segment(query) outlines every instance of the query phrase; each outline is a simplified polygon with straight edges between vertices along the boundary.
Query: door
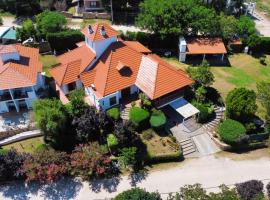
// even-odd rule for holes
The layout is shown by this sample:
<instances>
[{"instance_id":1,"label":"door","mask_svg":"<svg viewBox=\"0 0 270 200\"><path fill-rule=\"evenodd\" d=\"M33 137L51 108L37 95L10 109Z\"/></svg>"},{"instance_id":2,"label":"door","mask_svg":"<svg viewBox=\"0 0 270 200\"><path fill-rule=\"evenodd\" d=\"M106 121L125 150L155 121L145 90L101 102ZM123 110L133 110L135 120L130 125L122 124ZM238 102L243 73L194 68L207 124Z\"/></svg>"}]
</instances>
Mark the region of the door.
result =
<instances>
[{"instance_id":1,"label":"door","mask_svg":"<svg viewBox=\"0 0 270 200\"><path fill-rule=\"evenodd\" d=\"M130 87L126 88L121 91L122 99L126 99L126 98L130 97L131 91L130 92Z\"/></svg>"}]
</instances>

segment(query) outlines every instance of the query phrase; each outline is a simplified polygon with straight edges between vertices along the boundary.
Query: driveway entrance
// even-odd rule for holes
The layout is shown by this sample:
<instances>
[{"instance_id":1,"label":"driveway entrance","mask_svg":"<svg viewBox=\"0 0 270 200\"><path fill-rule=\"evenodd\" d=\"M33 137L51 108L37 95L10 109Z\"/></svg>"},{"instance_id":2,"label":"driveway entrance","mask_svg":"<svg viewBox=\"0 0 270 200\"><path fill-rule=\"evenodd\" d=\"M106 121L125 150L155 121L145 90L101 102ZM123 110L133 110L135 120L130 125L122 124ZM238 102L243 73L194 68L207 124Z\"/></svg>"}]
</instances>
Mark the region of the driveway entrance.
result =
<instances>
[{"instance_id":1,"label":"driveway entrance","mask_svg":"<svg viewBox=\"0 0 270 200\"><path fill-rule=\"evenodd\" d=\"M221 150L217 147L217 146L211 139L203 128L193 119L189 119L185 122L183 122L183 117L177 112L172 108L169 106L165 106L167 107L162 108L163 111L167 117L167 122L166 129L172 133L176 138L182 147L184 157L199 157L212 154L217 152Z\"/></svg>"}]
</instances>

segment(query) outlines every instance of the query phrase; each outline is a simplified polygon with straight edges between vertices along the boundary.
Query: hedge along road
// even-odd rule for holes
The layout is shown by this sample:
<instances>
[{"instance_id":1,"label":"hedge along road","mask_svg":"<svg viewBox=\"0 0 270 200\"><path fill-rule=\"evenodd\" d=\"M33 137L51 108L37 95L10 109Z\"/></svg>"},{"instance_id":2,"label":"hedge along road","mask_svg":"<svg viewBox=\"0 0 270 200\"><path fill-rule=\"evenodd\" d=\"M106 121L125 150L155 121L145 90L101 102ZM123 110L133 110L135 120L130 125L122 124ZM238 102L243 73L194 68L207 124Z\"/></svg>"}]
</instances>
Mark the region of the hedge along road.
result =
<instances>
[{"instance_id":1,"label":"hedge along road","mask_svg":"<svg viewBox=\"0 0 270 200\"><path fill-rule=\"evenodd\" d=\"M264 180L265 186L270 180L270 157L265 157L254 160L235 161L227 158L217 158L213 156L207 156L196 159L188 160L172 168L159 171L154 171L147 174L132 176L124 176L119 179L111 179L88 182L81 182L78 180L73 180L67 179L54 184L43 186L31 185L26 187L21 183L12 183L0 187L0 199L76 199L80 200L99 199L112 198L118 193L136 186L139 187L144 188L148 191L158 191L164 195L161 196L166 197L167 193L178 191L180 187L189 184L201 183L204 188L209 188L208 191L216 191L219 189L216 187L222 184L231 185L253 179Z\"/></svg>"}]
</instances>

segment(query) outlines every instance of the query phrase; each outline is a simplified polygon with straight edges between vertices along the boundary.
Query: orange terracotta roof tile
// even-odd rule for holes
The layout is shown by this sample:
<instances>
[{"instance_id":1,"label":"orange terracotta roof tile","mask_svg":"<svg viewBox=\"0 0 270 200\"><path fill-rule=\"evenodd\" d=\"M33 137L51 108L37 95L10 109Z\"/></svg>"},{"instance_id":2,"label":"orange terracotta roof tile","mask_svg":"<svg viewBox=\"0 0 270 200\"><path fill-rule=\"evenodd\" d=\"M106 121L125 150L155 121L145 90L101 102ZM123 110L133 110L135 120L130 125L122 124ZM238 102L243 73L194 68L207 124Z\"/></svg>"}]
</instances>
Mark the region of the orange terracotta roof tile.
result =
<instances>
[{"instance_id":1,"label":"orange terracotta roof tile","mask_svg":"<svg viewBox=\"0 0 270 200\"><path fill-rule=\"evenodd\" d=\"M26 47L19 45L9 45L8 49L12 50L16 49L20 56L20 60L10 60L6 63L5 64L1 62L0 65L0 88L1 90L19 88L32 86L36 85L37 81L37 76L39 72L42 72L42 65L39 61L39 50L34 48ZM8 54L9 50L7 51L5 50Z\"/></svg>"},{"instance_id":2,"label":"orange terracotta roof tile","mask_svg":"<svg viewBox=\"0 0 270 200\"><path fill-rule=\"evenodd\" d=\"M66 64L73 61L80 59L81 59L81 63L80 72L81 74L89 65L95 58L96 56L94 52L88 47L87 48L86 44L85 44L68 52L61 55L57 57L60 63L62 64Z\"/></svg>"},{"instance_id":3,"label":"orange terracotta roof tile","mask_svg":"<svg viewBox=\"0 0 270 200\"><path fill-rule=\"evenodd\" d=\"M134 50L126 45L122 42L116 42L111 44L101 57L99 63L93 68L97 71L94 80L94 84L98 93L102 96L106 96L115 92L121 90L134 84L135 82L141 60L142 54ZM117 70L117 66L120 62L125 63L126 66L124 70ZM85 85L90 86L86 82L82 80Z\"/></svg>"},{"instance_id":4,"label":"orange terracotta roof tile","mask_svg":"<svg viewBox=\"0 0 270 200\"><path fill-rule=\"evenodd\" d=\"M135 41L124 41L125 44L131 48L141 53L151 53L151 50L150 50L139 42Z\"/></svg>"},{"instance_id":5,"label":"orange terracotta roof tile","mask_svg":"<svg viewBox=\"0 0 270 200\"><path fill-rule=\"evenodd\" d=\"M222 39L220 38L202 38L198 37L200 38L190 38L186 39L187 45L187 54L226 54L227 52Z\"/></svg>"},{"instance_id":6,"label":"orange terracotta roof tile","mask_svg":"<svg viewBox=\"0 0 270 200\"><path fill-rule=\"evenodd\" d=\"M18 52L18 51L15 45L0 45L0 56L1 54L10 53L14 53Z\"/></svg>"},{"instance_id":7,"label":"orange terracotta roof tile","mask_svg":"<svg viewBox=\"0 0 270 200\"><path fill-rule=\"evenodd\" d=\"M76 81L79 79L81 63L81 61L80 59L68 63L66 64L61 64L50 69L49 71L50 73L53 77L58 85L60 86L64 84L68 84Z\"/></svg>"},{"instance_id":8,"label":"orange terracotta roof tile","mask_svg":"<svg viewBox=\"0 0 270 200\"><path fill-rule=\"evenodd\" d=\"M98 41L113 37L118 36L119 34L119 32L114 29L109 25L105 23L98 23L92 26L91 25L92 31L93 32L89 33L89 27L86 27L80 31L86 36L86 37L92 41ZM101 34L101 30L103 26L104 27L105 33L104 35Z\"/></svg>"},{"instance_id":9,"label":"orange terracotta roof tile","mask_svg":"<svg viewBox=\"0 0 270 200\"><path fill-rule=\"evenodd\" d=\"M160 97L176 90L184 87L193 83L193 82L187 75L184 71L180 70L176 70L165 61L158 56L153 54L152 55L144 56L139 70L137 79L135 84L152 100Z\"/></svg>"},{"instance_id":10,"label":"orange terracotta roof tile","mask_svg":"<svg viewBox=\"0 0 270 200\"><path fill-rule=\"evenodd\" d=\"M79 75L85 71L86 69L91 63L95 58L96 56L94 52L84 44L84 45L81 46L61 55L57 57L60 64L56 65L55 67L49 70L49 71L52 76L56 81L56 83L62 86L62 84L67 84L75 81L78 80Z\"/></svg>"}]
</instances>

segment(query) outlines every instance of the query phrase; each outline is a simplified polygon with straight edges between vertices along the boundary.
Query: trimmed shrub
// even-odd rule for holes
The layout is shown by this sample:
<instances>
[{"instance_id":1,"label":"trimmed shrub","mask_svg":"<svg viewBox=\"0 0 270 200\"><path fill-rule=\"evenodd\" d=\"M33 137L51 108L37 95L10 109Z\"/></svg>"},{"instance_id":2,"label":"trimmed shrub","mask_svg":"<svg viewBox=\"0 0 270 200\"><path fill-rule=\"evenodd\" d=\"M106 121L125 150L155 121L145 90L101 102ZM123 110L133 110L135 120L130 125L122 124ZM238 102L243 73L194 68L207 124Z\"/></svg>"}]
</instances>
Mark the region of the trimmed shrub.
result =
<instances>
[{"instance_id":1,"label":"trimmed shrub","mask_svg":"<svg viewBox=\"0 0 270 200\"><path fill-rule=\"evenodd\" d=\"M256 94L253 90L249 90L245 88L236 88L234 89L228 93L226 100L226 115L227 117L238 121L245 122L256 113L257 109L256 100Z\"/></svg>"},{"instance_id":2,"label":"trimmed shrub","mask_svg":"<svg viewBox=\"0 0 270 200\"><path fill-rule=\"evenodd\" d=\"M266 187L267 193L268 198L270 199L270 182L269 182Z\"/></svg>"},{"instance_id":3,"label":"trimmed shrub","mask_svg":"<svg viewBox=\"0 0 270 200\"><path fill-rule=\"evenodd\" d=\"M241 138L246 135L246 130L244 126L239 122L234 120L228 119L227 119L219 125L218 130L221 140L228 144L233 145L234 145L240 142Z\"/></svg>"},{"instance_id":4,"label":"trimmed shrub","mask_svg":"<svg viewBox=\"0 0 270 200\"><path fill-rule=\"evenodd\" d=\"M155 129L160 129L164 128L165 125L167 120L165 114L160 110L153 109L153 110L150 120L151 127L153 127Z\"/></svg>"},{"instance_id":5,"label":"trimmed shrub","mask_svg":"<svg viewBox=\"0 0 270 200\"><path fill-rule=\"evenodd\" d=\"M177 152L168 154L158 155L152 155L148 154L146 160L146 162L151 163L157 163L166 162L179 161L181 158L182 160L183 152L179 149Z\"/></svg>"},{"instance_id":6,"label":"trimmed shrub","mask_svg":"<svg viewBox=\"0 0 270 200\"><path fill-rule=\"evenodd\" d=\"M262 182L257 180L249 180L251 181L244 182L236 185L237 192L238 192L241 197L241 199L246 200L251 200L263 194L263 186L264 186Z\"/></svg>"},{"instance_id":7,"label":"trimmed shrub","mask_svg":"<svg viewBox=\"0 0 270 200\"><path fill-rule=\"evenodd\" d=\"M147 127L148 123L149 115L150 115L148 111L141 108L135 107L131 108L131 109L129 113L129 118L134 125L138 128L143 129Z\"/></svg>"},{"instance_id":8,"label":"trimmed shrub","mask_svg":"<svg viewBox=\"0 0 270 200\"><path fill-rule=\"evenodd\" d=\"M107 137L107 141L108 147L112 150L116 149L116 148L118 145L118 140L115 135L111 134L110 133Z\"/></svg>"},{"instance_id":9,"label":"trimmed shrub","mask_svg":"<svg viewBox=\"0 0 270 200\"><path fill-rule=\"evenodd\" d=\"M203 104L196 101L193 101L192 104L201 112L198 115L198 119L197 119L199 123L204 123L208 121L212 116L214 111L213 105L209 104Z\"/></svg>"},{"instance_id":10,"label":"trimmed shrub","mask_svg":"<svg viewBox=\"0 0 270 200\"><path fill-rule=\"evenodd\" d=\"M143 200L141 199L148 200L161 200L160 194L156 193L151 193L139 188L132 188L132 189L125 191L117 195L114 199L115 200Z\"/></svg>"},{"instance_id":11,"label":"trimmed shrub","mask_svg":"<svg viewBox=\"0 0 270 200\"><path fill-rule=\"evenodd\" d=\"M118 108L112 108L108 110L107 109L107 114L108 116L116 121L120 119L120 112Z\"/></svg>"},{"instance_id":12,"label":"trimmed shrub","mask_svg":"<svg viewBox=\"0 0 270 200\"><path fill-rule=\"evenodd\" d=\"M52 50L61 51L69 49L72 49L76 47L76 43L84 40L84 38L82 34L79 30L67 29L67 30L59 32L52 33L48 33L46 37L50 45Z\"/></svg>"}]
</instances>

